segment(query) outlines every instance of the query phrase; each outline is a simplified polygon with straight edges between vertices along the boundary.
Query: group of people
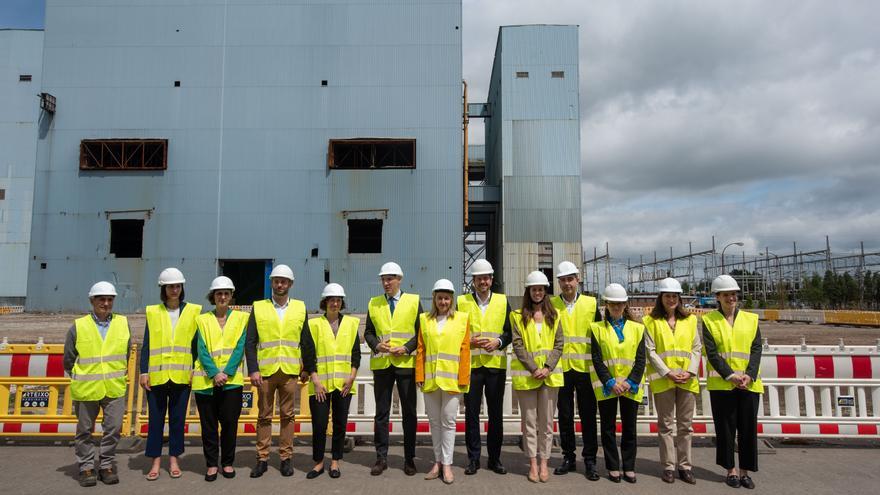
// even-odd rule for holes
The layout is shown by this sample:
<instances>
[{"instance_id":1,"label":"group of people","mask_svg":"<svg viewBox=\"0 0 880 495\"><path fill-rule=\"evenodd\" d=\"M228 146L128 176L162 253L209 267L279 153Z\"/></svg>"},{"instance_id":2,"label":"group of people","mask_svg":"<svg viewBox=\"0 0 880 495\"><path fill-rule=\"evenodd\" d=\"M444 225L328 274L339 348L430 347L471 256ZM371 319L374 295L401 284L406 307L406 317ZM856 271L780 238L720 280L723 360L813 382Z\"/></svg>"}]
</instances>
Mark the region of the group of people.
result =
<instances>
[{"instance_id":1,"label":"group of people","mask_svg":"<svg viewBox=\"0 0 880 495\"><path fill-rule=\"evenodd\" d=\"M424 478L453 483L452 463L459 406L465 404L466 476L481 470L481 405L486 398L488 469L498 474L508 473L501 459L504 394L508 368L522 423L522 445L529 462L528 481L547 482L555 416L558 420L563 459L552 473L561 475L576 471L575 404L581 421L584 473L590 481L598 481L597 454L600 435L608 480L636 483L636 418L649 382L657 413L663 481L695 483L691 462L692 421L700 388L698 378L701 355L706 357L707 383L717 439L716 463L726 470L725 482L732 487L755 488L749 473L757 470L757 414L762 388L759 372L762 349L757 316L737 309L739 287L732 277L722 274L711 283L720 307L702 316L702 331L683 305L681 284L671 278L661 281L654 309L639 322L630 315L626 288L614 283L603 289L604 315L595 298L580 294L579 269L568 260L559 264L556 275L562 294L550 296L548 276L538 270L527 275L520 309L513 310L506 296L492 291L494 271L488 260L477 260L472 266L473 292L456 296L455 284L442 278L433 285L430 311L423 311L419 296L401 291L403 272L398 263L385 263L378 274L384 293L369 300L364 332L374 379L375 404L374 439L376 458L370 474L379 476L388 468L389 416L395 385L401 404L404 444L404 473L415 476L416 394L421 389L430 426L434 463ZM348 413L361 360L358 318L345 314L345 289L330 282L321 292L321 316L308 318L304 302L288 297L295 277L287 265L276 265L270 275L272 297L254 302L251 314L229 308L236 288L224 275L213 280L207 295L212 311L185 300L185 276L174 267L159 274L160 304L148 306L140 363L140 386L146 390L149 416L146 455L153 460L145 479L159 479L166 417L168 421L168 476L179 478L186 411L191 390L196 396L208 482L232 476L246 362L249 381L257 395L256 463L249 476L256 479L267 473L276 397L280 414L280 475L293 476L294 401L302 383L308 383L314 465L305 478L340 477ZM78 419L75 444L81 486L119 483L114 458L125 407L126 371L131 335L126 317L112 312L116 289L109 282L98 282L88 291L93 312L76 320L66 337L64 362ZM91 434L99 411L103 411L102 435L96 446ZM326 432L331 416L333 424L329 467L325 459ZM619 451L616 436L618 413L622 422ZM738 440L738 467L733 453Z\"/></svg>"}]
</instances>

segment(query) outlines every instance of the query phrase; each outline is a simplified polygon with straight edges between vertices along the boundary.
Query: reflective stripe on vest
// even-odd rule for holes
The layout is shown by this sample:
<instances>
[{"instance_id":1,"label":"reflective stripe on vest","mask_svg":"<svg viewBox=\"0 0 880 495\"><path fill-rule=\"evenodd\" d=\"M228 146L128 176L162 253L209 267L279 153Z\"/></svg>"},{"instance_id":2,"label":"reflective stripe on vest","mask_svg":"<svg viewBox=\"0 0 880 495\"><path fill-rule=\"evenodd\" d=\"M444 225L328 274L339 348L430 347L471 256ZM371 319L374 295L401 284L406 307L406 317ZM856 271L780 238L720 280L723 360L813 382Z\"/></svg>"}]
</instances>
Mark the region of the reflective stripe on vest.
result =
<instances>
[{"instance_id":1,"label":"reflective stripe on vest","mask_svg":"<svg viewBox=\"0 0 880 495\"><path fill-rule=\"evenodd\" d=\"M656 353L670 370L676 372L687 371L691 365L691 352L694 342L697 337L697 318L693 315L689 315L686 319L676 320L674 333L665 319L656 319L647 314L643 319L646 330L654 342ZM679 384L664 376L660 376L649 359L647 363L646 372L652 393L657 394L677 387L695 393L699 393L699 384L697 376L693 376L683 384Z\"/></svg>"},{"instance_id":2,"label":"reflective stripe on vest","mask_svg":"<svg viewBox=\"0 0 880 495\"><path fill-rule=\"evenodd\" d=\"M403 293L395 307L394 315L391 314L387 299L384 295L373 297L368 303L368 313L380 341L387 342L393 347L402 346L415 336L415 323L418 316L419 296L415 294ZM371 370L385 369L392 365L399 368L414 368L414 355L408 354L401 356L393 356L387 353L372 353L370 361Z\"/></svg>"},{"instance_id":3,"label":"reflective stripe on vest","mask_svg":"<svg viewBox=\"0 0 880 495\"><path fill-rule=\"evenodd\" d=\"M723 314L716 310L705 314L702 318L706 329L712 336L715 341L717 352L735 372L744 373L747 367L750 356L751 345L757 333L758 325L758 318L756 314L740 310L736 316L733 327L730 326ZM730 390L734 389L734 384L721 377L706 358L707 384L707 390ZM763 385L760 378L760 369L757 378L749 384L748 390L757 393L763 393Z\"/></svg>"},{"instance_id":4,"label":"reflective stripe on vest","mask_svg":"<svg viewBox=\"0 0 880 495\"><path fill-rule=\"evenodd\" d=\"M547 357L553 349L556 333L559 329L560 319L555 320L552 329L545 323L541 334L537 332L534 320L529 321L528 325L523 328L521 310L510 312L511 325L517 329L522 337L525 349L534 360L539 369L547 362ZM514 357L511 361L511 371L513 390L529 390L538 388L543 384L552 387L560 387L564 384L563 371L559 360L548 377L543 380L535 379L522 362Z\"/></svg>"},{"instance_id":5,"label":"reflective stripe on vest","mask_svg":"<svg viewBox=\"0 0 880 495\"><path fill-rule=\"evenodd\" d=\"M76 336L75 346L78 356L70 375L71 379L70 390L72 399L78 401L96 401L106 398L115 398L124 396L126 391L127 356L130 333L126 317L113 313L105 339L101 338L97 325L90 314L75 320Z\"/></svg>"},{"instance_id":6,"label":"reflective stripe on vest","mask_svg":"<svg viewBox=\"0 0 880 495\"><path fill-rule=\"evenodd\" d=\"M225 326L221 328L213 311L199 315L196 320L199 333L218 370L223 371L228 364L229 360L246 328L249 314L242 311L233 310L227 315ZM196 360L194 367L192 390L203 390L213 388L214 384L212 379L207 376L200 361ZM233 375L228 376L226 384L243 386L243 359Z\"/></svg>"},{"instance_id":7,"label":"reflective stripe on vest","mask_svg":"<svg viewBox=\"0 0 880 495\"><path fill-rule=\"evenodd\" d=\"M583 356L591 356L590 333L591 324L594 320L597 306L597 302L594 297L578 295L572 313L568 312L565 302L560 296L552 296L550 302L557 311L564 335L564 344L561 362L563 372L572 370L584 373L590 372L592 368L592 360Z\"/></svg>"},{"instance_id":8,"label":"reflective stripe on vest","mask_svg":"<svg viewBox=\"0 0 880 495\"><path fill-rule=\"evenodd\" d=\"M258 343L257 358L260 374L265 377L271 376L279 370L288 375L299 375L301 370L301 351L299 346L302 328L307 316L305 305L302 301L289 298L283 321L279 319L277 312L271 299L255 301L253 305L253 316L257 325Z\"/></svg>"},{"instance_id":9,"label":"reflective stripe on vest","mask_svg":"<svg viewBox=\"0 0 880 495\"><path fill-rule=\"evenodd\" d=\"M508 317L507 310L508 304L506 295L497 293L491 293L489 303L484 314L481 310L474 294L462 294L457 299L457 309L467 313L472 338L500 338L503 332L504 326ZM507 354L505 350L500 349L490 352L480 348L471 348L471 369L483 367L498 369L507 369Z\"/></svg>"},{"instance_id":10,"label":"reflective stripe on vest","mask_svg":"<svg viewBox=\"0 0 880 495\"><path fill-rule=\"evenodd\" d=\"M640 341L644 338L645 327L641 324L627 319L623 328L624 341L620 342L611 324L607 322L594 322L591 326L592 333L601 350L603 361L611 376L616 379L626 379L632 370ZM597 400L604 400L616 397L612 394L606 397L602 384L594 368L591 374L591 380ZM628 392L622 395L637 402L641 402L644 392L646 378L643 372L638 393Z\"/></svg>"},{"instance_id":11,"label":"reflective stripe on vest","mask_svg":"<svg viewBox=\"0 0 880 495\"><path fill-rule=\"evenodd\" d=\"M436 319L429 318L427 313L421 313L420 318L420 331L424 346L425 360L424 368L425 378L422 391L426 393L439 390L456 393L463 393L469 390L469 385L460 386L459 381L460 363L460 353L468 328L469 314L462 311L456 311L451 317L447 318L441 333Z\"/></svg>"},{"instance_id":12,"label":"reflective stripe on vest","mask_svg":"<svg viewBox=\"0 0 880 495\"><path fill-rule=\"evenodd\" d=\"M151 385L159 385L170 382L181 384L190 384L191 372L193 368L192 342L197 330L196 318L201 311L201 305L186 303L181 310L176 326L172 330L171 319L164 304L146 306L146 318L149 329L149 377Z\"/></svg>"},{"instance_id":13,"label":"reflective stripe on vest","mask_svg":"<svg viewBox=\"0 0 880 495\"><path fill-rule=\"evenodd\" d=\"M316 371L321 382L328 392L344 389L345 382L351 375L352 366L351 352L358 338L359 319L353 316L343 315L335 335L329 322L325 316L309 319L309 326L310 333L314 342L317 361ZM309 382L309 395L315 395L314 383ZM350 394L356 394L356 387L353 382Z\"/></svg>"}]
</instances>

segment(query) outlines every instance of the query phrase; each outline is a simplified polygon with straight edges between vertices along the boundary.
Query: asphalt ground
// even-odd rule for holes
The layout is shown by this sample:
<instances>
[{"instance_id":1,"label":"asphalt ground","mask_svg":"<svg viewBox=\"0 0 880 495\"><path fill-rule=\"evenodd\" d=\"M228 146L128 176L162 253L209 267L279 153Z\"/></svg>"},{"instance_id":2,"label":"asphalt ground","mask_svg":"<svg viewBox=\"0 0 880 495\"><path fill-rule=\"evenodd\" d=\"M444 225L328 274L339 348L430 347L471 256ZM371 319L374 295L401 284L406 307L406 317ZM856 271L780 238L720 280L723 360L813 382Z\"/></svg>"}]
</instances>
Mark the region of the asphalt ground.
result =
<instances>
[{"instance_id":1,"label":"asphalt ground","mask_svg":"<svg viewBox=\"0 0 880 495\"><path fill-rule=\"evenodd\" d=\"M438 480L426 481L422 475L431 467L432 449L426 444L418 445L416 463L420 473L410 478L403 473L402 445L391 445L388 470L381 476L371 476L369 470L376 457L371 445L356 446L341 462L342 478L332 479L326 474L309 481L304 475L312 466L309 446L303 442L296 446L294 456L295 475L289 479L279 476L277 455L272 454L269 471L260 479L250 479L248 475L255 456L252 445L241 442L235 464L237 475L233 480L220 477L213 483L204 482L204 461L199 444L189 445L181 459L182 477L174 480L168 475L166 459L159 479L151 483L143 478L151 463L138 448L117 453L120 485L80 488L77 482L78 471L72 446L67 443L49 445L45 442L0 445L0 486L5 494L98 493L160 494L287 493L365 494L456 493L501 495L545 493L722 494L737 493L723 483L723 469L714 465L714 448L708 439L697 440L693 450L694 472L698 483L692 486L679 481L671 485L662 482L656 440L640 439L636 468L638 481L635 485L610 483L599 460L601 480L592 483L583 477L583 464L578 459L578 472L560 476L552 475L547 483L531 484L526 478L528 463L516 445L505 445L501 458L510 472L502 476L484 469L473 476L464 476L463 469L467 462L464 446L458 444L455 455L454 484L447 486ZM752 475L759 493L790 494L811 494L876 493L880 482L880 441L862 441L855 443L803 443L787 444L779 442L761 447L759 457L760 471ZM554 451L550 469L561 461L559 453Z\"/></svg>"}]
</instances>

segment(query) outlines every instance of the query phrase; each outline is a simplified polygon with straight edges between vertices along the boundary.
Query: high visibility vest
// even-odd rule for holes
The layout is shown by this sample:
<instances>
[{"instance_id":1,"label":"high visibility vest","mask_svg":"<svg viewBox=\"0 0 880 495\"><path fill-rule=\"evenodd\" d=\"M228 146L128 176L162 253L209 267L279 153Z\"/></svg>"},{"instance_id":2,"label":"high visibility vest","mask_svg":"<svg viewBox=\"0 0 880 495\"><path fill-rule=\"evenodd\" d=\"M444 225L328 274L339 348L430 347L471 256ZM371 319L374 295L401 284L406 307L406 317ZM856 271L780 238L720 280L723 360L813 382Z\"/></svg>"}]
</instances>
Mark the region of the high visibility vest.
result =
<instances>
[{"instance_id":1,"label":"high visibility vest","mask_svg":"<svg viewBox=\"0 0 880 495\"><path fill-rule=\"evenodd\" d=\"M359 319L353 316L343 315L335 336L328 320L323 316L309 320L309 330L315 345L317 361L317 374L327 391L342 390L345 382L351 376L352 360L351 352L358 334ZM314 383L309 381L309 396L315 395ZM356 394L356 388L353 384L349 394Z\"/></svg>"},{"instance_id":2,"label":"high visibility vest","mask_svg":"<svg viewBox=\"0 0 880 495\"><path fill-rule=\"evenodd\" d=\"M655 319L649 315L644 315L643 321L647 332L655 342L655 351L669 369L676 372L687 372L692 363L690 357L697 331L697 319L693 314L684 319L676 321L674 333L665 318ZM678 384L665 376L661 376L648 360L646 371L651 390L654 394L661 393L676 387L686 390L696 394L700 392L698 377L693 376L683 384Z\"/></svg>"},{"instance_id":3,"label":"high visibility vest","mask_svg":"<svg viewBox=\"0 0 880 495\"><path fill-rule=\"evenodd\" d=\"M544 366L550 353L553 349L556 335L560 322L558 317L551 328L545 322L542 332L538 334L534 320L530 320L527 326L523 327L521 310L517 310L510 313L511 324L518 329L523 339L525 349L533 359L539 368ZM561 387L564 383L564 379L561 364L557 362L556 366L551 372L549 376L542 381L535 379L522 362L518 359L511 359L511 367L512 385L514 390L530 390L539 388L543 383L550 387Z\"/></svg>"},{"instance_id":4,"label":"high visibility vest","mask_svg":"<svg viewBox=\"0 0 880 495\"><path fill-rule=\"evenodd\" d=\"M421 313L420 318L420 328L425 350L425 380L421 390L426 393L438 390L455 393L465 393L469 391L469 385L459 386L460 353L462 344L468 329L468 314L461 311L456 311L453 317L447 319L441 334L436 319L428 318L428 313Z\"/></svg>"},{"instance_id":5,"label":"high visibility vest","mask_svg":"<svg viewBox=\"0 0 880 495\"><path fill-rule=\"evenodd\" d=\"M126 317L113 313L106 336L102 339L92 315L83 316L75 321L76 335L75 347L78 354L71 373L70 393L74 401L98 401L105 398L116 398L124 396L126 392L127 356L130 333Z\"/></svg>"},{"instance_id":6,"label":"high visibility vest","mask_svg":"<svg viewBox=\"0 0 880 495\"><path fill-rule=\"evenodd\" d=\"M484 314L481 310L474 294L465 294L457 297L457 310L468 313L468 320L472 338L500 338L503 332L504 325L508 317L507 310L507 299L504 294L492 293L489 303ZM505 349L500 349L490 352L480 348L471 348L471 369L483 367L507 370L507 358Z\"/></svg>"},{"instance_id":7,"label":"high visibility vest","mask_svg":"<svg viewBox=\"0 0 880 495\"><path fill-rule=\"evenodd\" d=\"M590 372L592 368L592 361L590 339L590 333L591 325L595 318L597 302L594 297L578 295L572 313L568 312L565 302L560 296L552 296L550 301L560 316L564 337L564 346L561 361L562 368L564 372L572 370L584 373Z\"/></svg>"},{"instance_id":8,"label":"high visibility vest","mask_svg":"<svg viewBox=\"0 0 880 495\"><path fill-rule=\"evenodd\" d=\"M222 330L213 311L199 315L196 319L198 331L205 343L206 347L212 358L216 368L223 371L227 365L247 325L249 314L242 311L232 310L227 316L225 325ZM212 377L208 377L200 361L197 359L194 366L192 389L197 390L211 389L214 385ZM226 384L243 386L243 360L234 374L228 377Z\"/></svg>"},{"instance_id":9,"label":"high visibility vest","mask_svg":"<svg viewBox=\"0 0 880 495\"><path fill-rule=\"evenodd\" d=\"M386 296L382 295L371 298L368 305L368 313L380 341L389 343L391 347L402 346L415 336L415 322L418 315L419 295L406 293L401 295L399 302L396 304L394 313L392 316ZM372 353L370 361L371 370L385 369L392 365L398 368L414 368L414 356L409 354L401 356L393 356L388 353Z\"/></svg>"},{"instance_id":10,"label":"high visibility vest","mask_svg":"<svg viewBox=\"0 0 880 495\"><path fill-rule=\"evenodd\" d=\"M191 375L193 368L192 342L197 330L196 317L201 313L201 305L187 303L180 312L177 324L172 333L171 319L164 304L151 305L146 307L146 318L149 329L149 377L151 386L159 385L170 382L181 384L190 384Z\"/></svg>"},{"instance_id":11,"label":"high visibility vest","mask_svg":"<svg viewBox=\"0 0 880 495\"><path fill-rule=\"evenodd\" d=\"M603 361L613 378L626 379L632 370L638 350L638 346L644 335L645 328L642 324L627 320L623 329L624 341L620 342L611 324L607 322L594 322L591 326L591 330L601 350ZM591 374L591 379L597 400L604 400L614 398L614 393L606 397L603 390L604 385L600 380L594 368ZM622 395L640 403L644 394L645 374L643 373L637 393L627 392Z\"/></svg>"},{"instance_id":12,"label":"high visibility vest","mask_svg":"<svg viewBox=\"0 0 880 495\"><path fill-rule=\"evenodd\" d=\"M307 316L305 305L303 301L290 298L281 322L271 299L255 301L253 305L253 313L256 323L259 341L257 355L260 374L265 377L271 376L280 369L284 373L290 375L299 375L301 370L301 356L300 341L302 328Z\"/></svg>"},{"instance_id":13,"label":"high visibility vest","mask_svg":"<svg viewBox=\"0 0 880 495\"><path fill-rule=\"evenodd\" d=\"M758 315L740 310L737 315L732 328L722 313L716 310L702 315L703 323L715 341L717 351L734 372L745 373L749 361L752 343L757 333L758 325ZM735 388L734 384L728 381L714 369L707 358L706 362L707 374L707 390L731 390ZM758 377L750 383L748 390L757 393L764 393L759 371ZM705 356L705 345L703 352Z\"/></svg>"}]
</instances>

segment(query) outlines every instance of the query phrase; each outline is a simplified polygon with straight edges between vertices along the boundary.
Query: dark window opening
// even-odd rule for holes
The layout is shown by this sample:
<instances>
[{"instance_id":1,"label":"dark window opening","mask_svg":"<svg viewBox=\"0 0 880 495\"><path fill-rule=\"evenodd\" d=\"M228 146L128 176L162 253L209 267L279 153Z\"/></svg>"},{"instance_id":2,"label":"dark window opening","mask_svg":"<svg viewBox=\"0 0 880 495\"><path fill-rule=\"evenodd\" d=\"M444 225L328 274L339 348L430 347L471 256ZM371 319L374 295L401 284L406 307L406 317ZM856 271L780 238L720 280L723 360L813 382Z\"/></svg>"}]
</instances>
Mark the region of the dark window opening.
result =
<instances>
[{"instance_id":1,"label":"dark window opening","mask_svg":"<svg viewBox=\"0 0 880 495\"><path fill-rule=\"evenodd\" d=\"M0 189L0 200L5 200L6 190L4 189Z\"/></svg>"},{"instance_id":2,"label":"dark window opening","mask_svg":"<svg viewBox=\"0 0 880 495\"><path fill-rule=\"evenodd\" d=\"M271 296L271 291L265 289L268 282L267 275L271 270L272 264L270 260L219 260L220 273L230 278L236 287L233 296L233 304L240 305L250 305L255 301Z\"/></svg>"},{"instance_id":3,"label":"dark window opening","mask_svg":"<svg viewBox=\"0 0 880 495\"><path fill-rule=\"evenodd\" d=\"M349 234L348 239L348 253L382 253L382 220L355 220L351 219L347 221Z\"/></svg>"},{"instance_id":4,"label":"dark window opening","mask_svg":"<svg viewBox=\"0 0 880 495\"><path fill-rule=\"evenodd\" d=\"M326 269L324 271L324 279L325 283L330 283L330 271Z\"/></svg>"},{"instance_id":5,"label":"dark window opening","mask_svg":"<svg viewBox=\"0 0 880 495\"><path fill-rule=\"evenodd\" d=\"M181 86L181 82L179 80L175 80L177 81L174 81L174 87L179 87Z\"/></svg>"},{"instance_id":6,"label":"dark window opening","mask_svg":"<svg viewBox=\"0 0 880 495\"><path fill-rule=\"evenodd\" d=\"M47 269L47 263L43 262L41 263L40 264L40 269L43 270Z\"/></svg>"},{"instance_id":7,"label":"dark window opening","mask_svg":"<svg viewBox=\"0 0 880 495\"><path fill-rule=\"evenodd\" d=\"M516 77L519 78L528 78L529 76L529 72L525 71L520 71L516 72Z\"/></svg>"},{"instance_id":8,"label":"dark window opening","mask_svg":"<svg viewBox=\"0 0 880 495\"><path fill-rule=\"evenodd\" d=\"M167 155L168 139L99 139L97 140L82 140L80 150L80 170L167 170Z\"/></svg>"},{"instance_id":9,"label":"dark window opening","mask_svg":"<svg viewBox=\"0 0 880 495\"><path fill-rule=\"evenodd\" d=\"M313 249L312 247L310 254L312 258L317 258L319 253L319 248L315 247Z\"/></svg>"},{"instance_id":10,"label":"dark window opening","mask_svg":"<svg viewBox=\"0 0 880 495\"><path fill-rule=\"evenodd\" d=\"M321 82L321 86L328 86L328 81L326 80L322 80Z\"/></svg>"},{"instance_id":11,"label":"dark window opening","mask_svg":"<svg viewBox=\"0 0 880 495\"><path fill-rule=\"evenodd\" d=\"M111 220L110 231L111 229L110 244L110 253L115 255L118 258L141 258L143 250L143 240L144 220L134 219L121 219L119 220Z\"/></svg>"},{"instance_id":12,"label":"dark window opening","mask_svg":"<svg viewBox=\"0 0 880 495\"><path fill-rule=\"evenodd\" d=\"M32 81L32 75L28 74L23 74L19 76L19 81L22 82L28 82Z\"/></svg>"},{"instance_id":13,"label":"dark window opening","mask_svg":"<svg viewBox=\"0 0 880 495\"><path fill-rule=\"evenodd\" d=\"M416 139L331 139L329 143L328 158L328 167L342 169L410 168L416 168Z\"/></svg>"},{"instance_id":14,"label":"dark window opening","mask_svg":"<svg viewBox=\"0 0 880 495\"><path fill-rule=\"evenodd\" d=\"M563 78L565 77L564 72L565 71L551 71L551 77L554 78Z\"/></svg>"}]
</instances>

